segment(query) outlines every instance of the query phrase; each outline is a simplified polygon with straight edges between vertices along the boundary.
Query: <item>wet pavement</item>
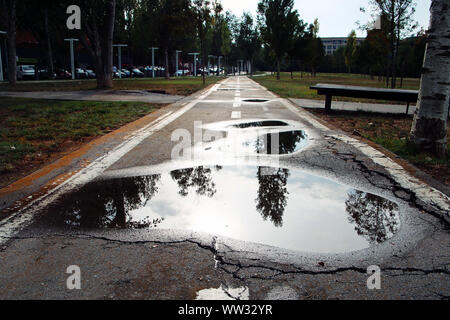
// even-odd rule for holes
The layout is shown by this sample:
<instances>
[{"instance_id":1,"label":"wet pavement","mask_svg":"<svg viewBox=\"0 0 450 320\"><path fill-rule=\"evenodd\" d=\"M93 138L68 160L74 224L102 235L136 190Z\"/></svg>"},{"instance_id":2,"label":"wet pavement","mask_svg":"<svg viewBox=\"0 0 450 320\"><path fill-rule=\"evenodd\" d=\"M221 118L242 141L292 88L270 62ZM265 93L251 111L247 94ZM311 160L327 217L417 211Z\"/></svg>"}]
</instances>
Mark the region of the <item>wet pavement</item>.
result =
<instances>
[{"instance_id":1,"label":"wet pavement","mask_svg":"<svg viewBox=\"0 0 450 320\"><path fill-rule=\"evenodd\" d=\"M448 214L450 200L440 192L418 182L381 154L339 132L329 130L304 111L277 97L246 77L232 77L180 105L178 110L144 132L90 165L51 194L39 199L28 208L0 222L0 298L115 299L445 299L450 296ZM66 268L72 265L80 266L82 274L82 290L66 289ZM369 290L367 268L375 265L381 268L381 290Z\"/></svg>"}]
</instances>

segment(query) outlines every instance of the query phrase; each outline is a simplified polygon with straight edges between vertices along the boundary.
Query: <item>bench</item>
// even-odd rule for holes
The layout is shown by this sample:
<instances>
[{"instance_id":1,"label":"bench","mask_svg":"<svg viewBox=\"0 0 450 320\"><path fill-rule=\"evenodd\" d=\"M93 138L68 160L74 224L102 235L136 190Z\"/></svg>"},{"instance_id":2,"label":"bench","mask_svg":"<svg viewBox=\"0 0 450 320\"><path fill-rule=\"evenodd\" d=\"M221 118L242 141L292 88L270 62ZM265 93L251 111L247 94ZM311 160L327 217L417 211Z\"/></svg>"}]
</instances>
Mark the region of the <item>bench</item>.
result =
<instances>
[{"instance_id":1,"label":"bench","mask_svg":"<svg viewBox=\"0 0 450 320\"><path fill-rule=\"evenodd\" d=\"M419 92L414 90L408 90L390 89L354 86L329 84L319 84L309 87L313 90L317 90L319 95L326 95L325 110L326 114L331 112L332 97L335 96L359 98L375 99L380 100L398 101L407 103L406 114L407 116L409 113L409 108L411 103L417 103Z\"/></svg>"}]
</instances>

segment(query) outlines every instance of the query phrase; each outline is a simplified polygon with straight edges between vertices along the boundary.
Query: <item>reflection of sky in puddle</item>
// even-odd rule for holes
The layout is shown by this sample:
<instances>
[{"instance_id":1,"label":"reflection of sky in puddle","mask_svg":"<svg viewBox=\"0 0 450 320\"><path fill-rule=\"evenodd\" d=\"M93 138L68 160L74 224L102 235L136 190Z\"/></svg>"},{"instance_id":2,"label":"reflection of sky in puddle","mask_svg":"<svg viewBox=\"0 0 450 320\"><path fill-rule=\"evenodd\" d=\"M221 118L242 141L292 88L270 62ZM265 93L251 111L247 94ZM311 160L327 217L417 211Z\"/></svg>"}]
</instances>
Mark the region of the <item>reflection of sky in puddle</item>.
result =
<instances>
[{"instance_id":1,"label":"reflection of sky in puddle","mask_svg":"<svg viewBox=\"0 0 450 320\"><path fill-rule=\"evenodd\" d=\"M234 156L245 155L253 155L257 154L262 155L282 155L294 153L304 148L308 145L308 136L303 130L281 131L274 129L268 132L264 130L259 130L243 132L235 131L229 132L227 138L209 143L204 149L209 154L214 152L230 154Z\"/></svg>"},{"instance_id":2,"label":"reflection of sky in puddle","mask_svg":"<svg viewBox=\"0 0 450 320\"><path fill-rule=\"evenodd\" d=\"M300 251L319 252L346 252L362 249L391 238L398 230L400 224L397 205L385 199L355 190L326 179L311 175L299 170L243 166L239 167L200 167L175 171L152 176L118 179L91 183L65 199L50 211L60 213L46 216L47 223L71 226L77 228L97 228L112 227L178 229L191 230Z\"/></svg>"}]
</instances>

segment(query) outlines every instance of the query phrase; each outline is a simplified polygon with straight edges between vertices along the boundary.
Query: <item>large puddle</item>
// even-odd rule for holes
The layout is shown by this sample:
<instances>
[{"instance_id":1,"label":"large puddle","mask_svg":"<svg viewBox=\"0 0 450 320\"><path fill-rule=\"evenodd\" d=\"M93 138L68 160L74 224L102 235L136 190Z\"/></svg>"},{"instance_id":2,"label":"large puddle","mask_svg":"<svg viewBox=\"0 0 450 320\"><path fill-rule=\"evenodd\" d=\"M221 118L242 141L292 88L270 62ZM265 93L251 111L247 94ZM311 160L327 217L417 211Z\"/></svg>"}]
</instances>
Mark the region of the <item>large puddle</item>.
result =
<instances>
[{"instance_id":1,"label":"large puddle","mask_svg":"<svg viewBox=\"0 0 450 320\"><path fill-rule=\"evenodd\" d=\"M206 167L202 166L147 176L120 178L92 182L74 193L67 195L52 207L42 216L41 221L46 225L79 229L134 228L191 230L299 251L324 253L347 252L367 248L390 238L400 229L399 209L396 204L386 199L350 188L344 185L294 169L247 166L222 167L218 166Z\"/></svg>"}]
</instances>

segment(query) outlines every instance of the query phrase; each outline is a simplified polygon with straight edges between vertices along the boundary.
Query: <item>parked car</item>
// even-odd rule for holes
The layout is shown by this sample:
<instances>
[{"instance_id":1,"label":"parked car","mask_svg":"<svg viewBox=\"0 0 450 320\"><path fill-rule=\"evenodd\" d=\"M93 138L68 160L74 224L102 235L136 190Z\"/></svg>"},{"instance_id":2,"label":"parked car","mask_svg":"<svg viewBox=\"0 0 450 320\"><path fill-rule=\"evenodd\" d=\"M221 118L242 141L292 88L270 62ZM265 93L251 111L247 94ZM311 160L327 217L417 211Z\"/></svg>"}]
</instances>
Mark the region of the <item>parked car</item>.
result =
<instances>
[{"instance_id":1,"label":"parked car","mask_svg":"<svg viewBox=\"0 0 450 320\"><path fill-rule=\"evenodd\" d=\"M125 76L125 74L117 68L118 67L113 66L112 70L114 78L122 78L120 77L124 78Z\"/></svg>"},{"instance_id":2,"label":"parked car","mask_svg":"<svg viewBox=\"0 0 450 320\"><path fill-rule=\"evenodd\" d=\"M131 71L132 76L135 77L144 77L144 73L140 70L137 68L132 68Z\"/></svg>"},{"instance_id":3,"label":"parked car","mask_svg":"<svg viewBox=\"0 0 450 320\"><path fill-rule=\"evenodd\" d=\"M131 72L129 70L125 69L121 69L122 72L125 76L122 75L122 77L128 78L131 77Z\"/></svg>"},{"instance_id":4,"label":"parked car","mask_svg":"<svg viewBox=\"0 0 450 320\"><path fill-rule=\"evenodd\" d=\"M94 79L96 78L96 74L93 70L89 69L86 69L87 77L90 79Z\"/></svg>"},{"instance_id":5,"label":"parked car","mask_svg":"<svg viewBox=\"0 0 450 320\"><path fill-rule=\"evenodd\" d=\"M35 71L35 67L31 65L21 65L17 67L17 78L18 80L35 79L36 74Z\"/></svg>"},{"instance_id":6,"label":"parked car","mask_svg":"<svg viewBox=\"0 0 450 320\"><path fill-rule=\"evenodd\" d=\"M56 73L50 74L47 68L42 68L38 70L39 79L43 80L54 79L57 77Z\"/></svg>"},{"instance_id":7,"label":"parked car","mask_svg":"<svg viewBox=\"0 0 450 320\"><path fill-rule=\"evenodd\" d=\"M72 74L68 70L61 68L56 68L55 71L57 80L58 79L70 79L72 78Z\"/></svg>"},{"instance_id":8,"label":"parked car","mask_svg":"<svg viewBox=\"0 0 450 320\"><path fill-rule=\"evenodd\" d=\"M75 75L77 79L84 79L88 78L88 74L87 73L84 69L80 68L76 68L75 71Z\"/></svg>"}]
</instances>

